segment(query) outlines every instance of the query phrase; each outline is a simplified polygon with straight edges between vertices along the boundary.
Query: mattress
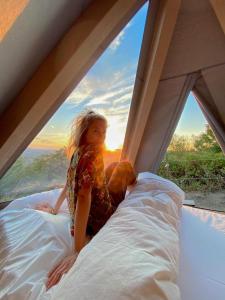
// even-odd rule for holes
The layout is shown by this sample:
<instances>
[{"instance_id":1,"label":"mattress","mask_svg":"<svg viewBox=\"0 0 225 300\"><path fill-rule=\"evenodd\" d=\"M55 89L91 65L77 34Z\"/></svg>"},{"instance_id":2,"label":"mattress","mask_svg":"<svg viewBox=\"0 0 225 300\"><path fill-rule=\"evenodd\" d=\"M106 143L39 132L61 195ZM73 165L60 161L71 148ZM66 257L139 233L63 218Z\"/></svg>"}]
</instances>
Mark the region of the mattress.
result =
<instances>
[{"instance_id":1,"label":"mattress","mask_svg":"<svg viewBox=\"0 0 225 300\"><path fill-rule=\"evenodd\" d=\"M1 233L0 238L1 246L0 259L1 275L0 284L1 288L0 299L24 299L70 299L71 294L68 289L71 283L75 286L80 282L76 277L80 273L84 278L92 268L96 273L91 277L105 276L103 283L100 287L105 293L109 292L110 282L105 281L117 270L118 274L112 277L117 286L121 291L120 296L113 299L172 299L193 300L224 299L225 291L225 215L188 207L181 206L182 192L173 184L154 175L145 173L138 177L142 182L141 189L142 197L136 188L128 200L123 202L111 220L91 242L83 248L79 259L75 264L74 269L64 276L58 285L46 292L44 284L47 278L47 273L66 255L71 253L73 244L70 234L68 209L65 201L57 217L34 209L36 204L46 201L53 205L61 190L55 190L41 193L15 200L10 205L0 212L1 222ZM154 212L154 208L159 210L159 215L163 216L160 210L166 210L166 222L171 223L175 241L176 239L176 228L179 235L177 250L176 242L172 250L176 252L174 256L168 250L172 263L174 260L175 273L171 273L169 268L167 273L158 272L156 277L150 277L151 262L148 255L154 253L150 250L149 237L149 227L154 226L157 221L152 223L148 216ZM111 264L97 270L95 264L86 269L83 261L87 261L86 257L93 261L102 255L99 249L107 249L106 257L114 254L115 247L128 250L128 245L124 242L118 243L119 239L118 233L122 238L128 236L128 229L133 232L134 239L124 239L128 243L132 242L130 254L121 258L129 266L133 265L128 261L133 255L137 260L134 274L141 274L142 279L131 282L133 290L130 296L126 285L130 285L129 275L127 281L120 277L121 272L126 272L125 265L120 269ZM159 280L162 290L159 290L160 297L152 296L149 287L155 284ZM172 274L170 287L167 283L166 288L170 290L162 295L163 285L163 275L166 282ZM87 290L87 295L76 299L93 299L93 295ZM118 232L106 239L105 231ZM153 194L149 194L149 185L156 187ZM155 256L166 255L158 252L154 249ZM91 286L92 282L87 276L87 286ZM174 266L167 261L163 266ZM170 296L171 287L175 297ZM125 224L132 224L133 229ZM170 244L164 242L165 248ZM179 290L176 290L176 280ZM179 256L179 264L176 263ZM120 232L116 230L119 226ZM70 291L75 295L74 291Z\"/></svg>"},{"instance_id":2,"label":"mattress","mask_svg":"<svg viewBox=\"0 0 225 300\"><path fill-rule=\"evenodd\" d=\"M180 255L179 284L181 292L181 299L184 300L225 300L225 215L218 213L196 208L188 207L183 206L180 228Z\"/></svg>"}]
</instances>

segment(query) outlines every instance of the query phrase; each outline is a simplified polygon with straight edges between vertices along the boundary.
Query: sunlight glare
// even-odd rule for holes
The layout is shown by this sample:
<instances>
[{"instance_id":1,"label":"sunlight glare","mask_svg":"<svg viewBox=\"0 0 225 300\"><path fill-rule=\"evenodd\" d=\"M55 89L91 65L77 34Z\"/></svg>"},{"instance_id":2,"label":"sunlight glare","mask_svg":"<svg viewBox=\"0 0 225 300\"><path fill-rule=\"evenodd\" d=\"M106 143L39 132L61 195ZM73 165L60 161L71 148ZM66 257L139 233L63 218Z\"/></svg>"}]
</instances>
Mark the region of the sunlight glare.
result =
<instances>
[{"instance_id":1,"label":"sunlight glare","mask_svg":"<svg viewBox=\"0 0 225 300\"><path fill-rule=\"evenodd\" d=\"M121 125L117 117L107 117L109 126L107 129L106 139L105 143L108 150L112 150L121 149L123 144L124 134L124 130L122 130Z\"/></svg>"}]
</instances>

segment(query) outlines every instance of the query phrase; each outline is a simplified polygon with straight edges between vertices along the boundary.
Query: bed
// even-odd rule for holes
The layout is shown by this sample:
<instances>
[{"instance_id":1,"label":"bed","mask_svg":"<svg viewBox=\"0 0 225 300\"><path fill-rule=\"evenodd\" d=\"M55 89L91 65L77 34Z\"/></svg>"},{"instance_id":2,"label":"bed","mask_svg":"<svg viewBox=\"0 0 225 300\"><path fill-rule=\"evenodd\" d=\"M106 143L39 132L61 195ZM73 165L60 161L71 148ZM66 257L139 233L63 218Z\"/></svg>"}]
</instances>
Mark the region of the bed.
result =
<instances>
[{"instance_id":1,"label":"bed","mask_svg":"<svg viewBox=\"0 0 225 300\"><path fill-rule=\"evenodd\" d=\"M183 206L184 194L175 184L151 173L140 173L138 177L138 184L126 197L114 214L96 236L83 248L71 270L62 278L59 284L46 292L44 284L48 273L61 259L72 251L72 240L70 236L68 207L65 202L57 216L34 210L35 204L46 201L53 205L61 190L55 190L41 193L15 200L7 207L0 212L1 222L1 233L0 238L1 246L0 259L1 275L0 284L1 288L0 299L32 299L103 299L134 299L209 300L213 299L222 300L225 294L225 215Z\"/></svg>"},{"instance_id":2,"label":"bed","mask_svg":"<svg viewBox=\"0 0 225 300\"><path fill-rule=\"evenodd\" d=\"M180 287L182 300L210 300L214 299L219 300L225 299L225 215L210 211L184 206L182 209L182 214L180 230L180 267L178 281Z\"/></svg>"}]
</instances>

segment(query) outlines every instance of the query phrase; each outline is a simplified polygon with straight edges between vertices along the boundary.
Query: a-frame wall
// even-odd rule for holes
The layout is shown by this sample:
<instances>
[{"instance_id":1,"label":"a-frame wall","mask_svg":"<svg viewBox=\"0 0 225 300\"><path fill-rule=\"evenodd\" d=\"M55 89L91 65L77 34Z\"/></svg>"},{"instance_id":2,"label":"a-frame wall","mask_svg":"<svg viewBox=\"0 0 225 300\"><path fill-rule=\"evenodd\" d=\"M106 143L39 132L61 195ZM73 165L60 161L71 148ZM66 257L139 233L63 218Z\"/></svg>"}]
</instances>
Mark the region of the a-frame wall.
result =
<instances>
[{"instance_id":1,"label":"a-frame wall","mask_svg":"<svg viewBox=\"0 0 225 300\"><path fill-rule=\"evenodd\" d=\"M79 82L115 37L145 2L145 0L106 0L108 1L94 0L88 7L46 59L23 89L21 93L13 100L11 104L4 113L0 120L0 129L1 133L0 142L0 175L1 177L33 139L66 98L71 91Z\"/></svg>"},{"instance_id":2,"label":"a-frame wall","mask_svg":"<svg viewBox=\"0 0 225 300\"><path fill-rule=\"evenodd\" d=\"M201 0L151 0L150 5L133 95L122 157L131 160L138 171L156 171L163 156L168 146L182 111L189 92L193 90L207 119L211 125L224 152L225 122L225 106L224 102L225 88L223 81L225 77L225 38L224 31L225 9L223 1L215 0L208 2ZM145 1L136 0L111 0L103 2L96 0L88 8L48 57L4 114L0 122L1 137L0 142L1 147L0 176L4 173L26 147L64 100L71 90L82 78L113 39L128 22ZM200 13L204 8L204 14Z\"/></svg>"},{"instance_id":3,"label":"a-frame wall","mask_svg":"<svg viewBox=\"0 0 225 300\"><path fill-rule=\"evenodd\" d=\"M207 1L182 0L181 3L172 0L169 5L176 5L176 9L170 10L171 6L168 6L163 17L167 16L174 25L174 30L169 31L168 26L157 26L157 18L160 14L156 12L163 9L153 5L155 1L152 1L152 8L156 11L154 15L150 9L147 23L151 25L151 29L145 28L151 32L144 35L143 46L133 95L122 157L132 161L137 171L149 171L156 172L169 145L189 93L193 91L205 116L212 128L222 149L225 153L225 38L223 27L225 15L220 13L218 18L213 9L224 11L224 2L212 0L214 7ZM161 72L154 72L154 42L150 35L156 36L165 31L164 39L168 39L167 48L163 48L166 58L164 63L164 56L160 55L161 61L155 65ZM151 58L149 62L147 52ZM156 44L160 39L155 39ZM148 76L152 71L153 76ZM204 13L200 14L202 8ZM145 91L151 89L149 93Z\"/></svg>"}]
</instances>

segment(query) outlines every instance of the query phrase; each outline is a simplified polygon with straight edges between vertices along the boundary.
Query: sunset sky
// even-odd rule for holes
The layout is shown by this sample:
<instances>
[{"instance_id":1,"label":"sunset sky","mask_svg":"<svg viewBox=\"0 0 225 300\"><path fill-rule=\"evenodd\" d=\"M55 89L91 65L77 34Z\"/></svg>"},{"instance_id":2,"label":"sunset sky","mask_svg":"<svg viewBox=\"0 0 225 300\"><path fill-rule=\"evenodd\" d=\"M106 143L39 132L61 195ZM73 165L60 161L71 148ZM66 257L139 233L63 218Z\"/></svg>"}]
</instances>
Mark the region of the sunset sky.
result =
<instances>
[{"instance_id":1,"label":"sunset sky","mask_svg":"<svg viewBox=\"0 0 225 300\"><path fill-rule=\"evenodd\" d=\"M106 138L106 146L110 149L118 148L122 146L125 133L130 104L142 38L147 10L147 3L134 17L126 27L119 34L79 84L73 91L29 146L33 148L60 148L67 145L68 138L70 133L70 128L73 118L86 108L90 108L105 115L108 120L109 125ZM190 95L175 133L182 135L187 135L198 134L204 130L206 122L201 112L192 95Z\"/></svg>"}]
</instances>

